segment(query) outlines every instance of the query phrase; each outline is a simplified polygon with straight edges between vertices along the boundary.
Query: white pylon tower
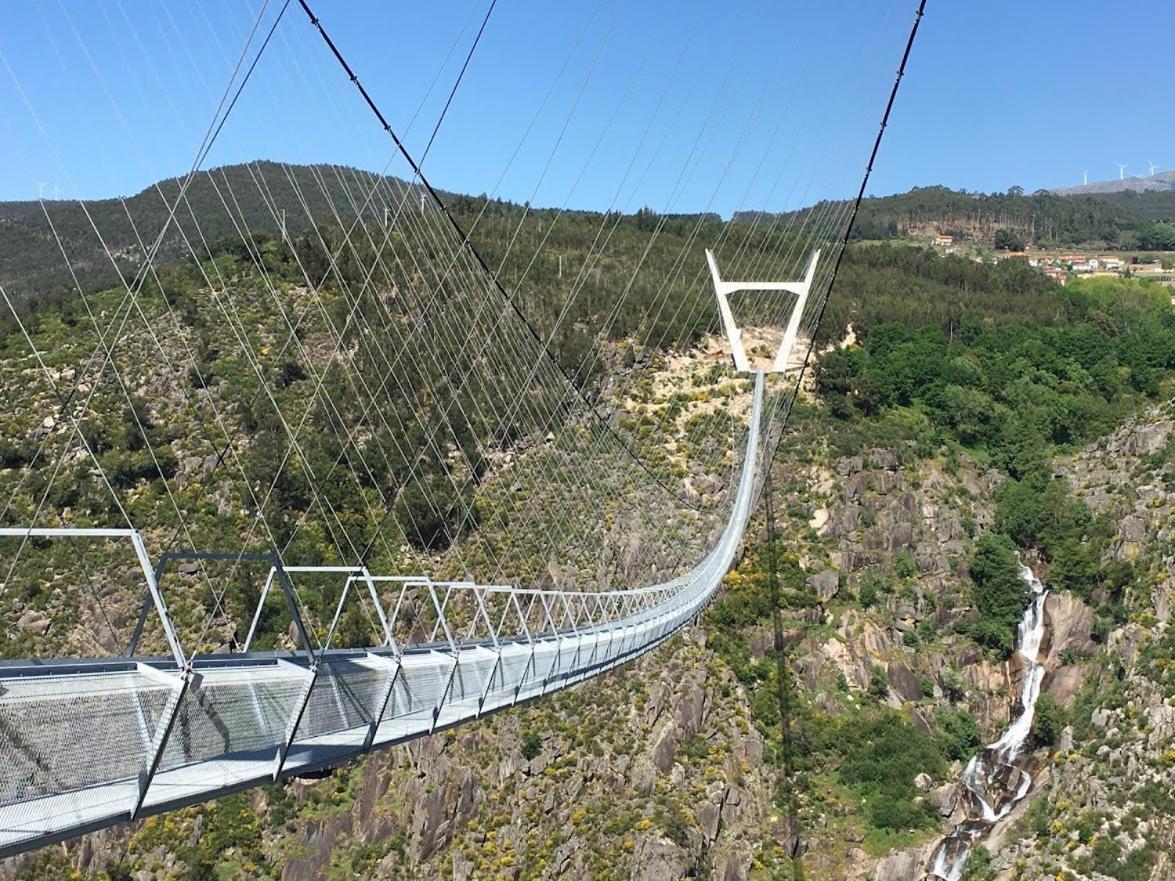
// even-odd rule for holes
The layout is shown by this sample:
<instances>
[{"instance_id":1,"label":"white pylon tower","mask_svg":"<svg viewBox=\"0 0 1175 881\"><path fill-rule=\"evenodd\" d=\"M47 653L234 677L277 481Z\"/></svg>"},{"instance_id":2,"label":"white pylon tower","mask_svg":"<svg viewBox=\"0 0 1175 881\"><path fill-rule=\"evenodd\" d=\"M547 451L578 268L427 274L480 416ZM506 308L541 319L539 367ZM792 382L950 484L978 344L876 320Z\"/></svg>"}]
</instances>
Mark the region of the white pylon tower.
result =
<instances>
[{"instance_id":1,"label":"white pylon tower","mask_svg":"<svg viewBox=\"0 0 1175 881\"><path fill-rule=\"evenodd\" d=\"M721 277L713 253L707 249L706 254L725 332L729 340L736 370L745 373L781 373L785 371L798 335L799 325L812 284L821 251L814 250L805 268L803 280L795 282L740 282L724 281ZM796 298L786 328L783 340L770 369L765 371L752 368L742 341L742 332L735 322L728 295L739 291L780 291L794 294Z\"/></svg>"}]
</instances>

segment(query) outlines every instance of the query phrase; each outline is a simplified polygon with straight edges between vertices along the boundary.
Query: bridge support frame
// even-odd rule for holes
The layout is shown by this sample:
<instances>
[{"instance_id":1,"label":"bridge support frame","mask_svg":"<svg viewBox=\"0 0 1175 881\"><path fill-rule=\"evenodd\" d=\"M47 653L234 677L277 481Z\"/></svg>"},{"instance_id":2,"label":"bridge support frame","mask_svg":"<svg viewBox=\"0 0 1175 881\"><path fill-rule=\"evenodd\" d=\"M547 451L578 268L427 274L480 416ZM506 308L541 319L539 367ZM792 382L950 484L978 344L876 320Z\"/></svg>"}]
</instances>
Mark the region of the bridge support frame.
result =
<instances>
[{"instance_id":1,"label":"bridge support frame","mask_svg":"<svg viewBox=\"0 0 1175 881\"><path fill-rule=\"evenodd\" d=\"M129 813L129 819L134 820L141 810L146 799L150 785L157 772L174 726L191 685L199 682L200 675L189 669L182 672L169 683L173 690L165 707L151 747L151 756L147 766L139 775L136 800ZM139 668L154 669L141 664Z\"/></svg>"},{"instance_id":2,"label":"bridge support frame","mask_svg":"<svg viewBox=\"0 0 1175 881\"><path fill-rule=\"evenodd\" d=\"M176 560L219 561L245 562L252 561L270 562L271 568L265 583L247 636L242 651L248 652L260 618L261 610L276 575L287 602L288 610L297 629L305 652L310 652L310 645L302 618L296 602L286 569L282 565L279 557L275 551L249 552L203 551L187 550L167 552L161 555L154 569L154 579L157 586L161 584L164 575L170 563ZM137 624L125 652L126 657L134 657L144 629L151 599L148 594L144 599Z\"/></svg>"},{"instance_id":3,"label":"bridge support frame","mask_svg":"<svg viewBox=\"0 0 1175 881\"><path fill-rule=\"evenodd\" d=\"M785 331L783 340L770 368L764 372L781 373L785 372L798 335L799 325L815 275L821 253L819 249L813 251L805 268L803 279L797 282L732 282L721 279L714 253L707 248L705 252L726 336L729 341L736 371L744 373L761 372L753 369L742 341L742 331L736 323L728 297L735 292L756 291L774 291L791 293L796 296Z\"/></svg>"}]
</instances>

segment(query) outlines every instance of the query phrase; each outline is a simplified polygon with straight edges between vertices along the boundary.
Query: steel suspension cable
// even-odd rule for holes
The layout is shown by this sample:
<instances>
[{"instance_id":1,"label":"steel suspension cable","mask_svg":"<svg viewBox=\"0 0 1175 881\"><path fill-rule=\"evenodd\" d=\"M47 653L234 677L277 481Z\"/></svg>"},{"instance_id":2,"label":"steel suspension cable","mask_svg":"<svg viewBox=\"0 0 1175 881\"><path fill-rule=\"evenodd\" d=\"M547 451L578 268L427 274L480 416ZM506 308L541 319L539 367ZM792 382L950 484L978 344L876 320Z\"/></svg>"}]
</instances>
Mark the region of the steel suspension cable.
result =
<instances>
[{"instance_id":1,"label":"steel suspension cable","mask_svg":"<svg viewBox=\"0 0 1175 881\"><path fill-rule=\"evenodd\" d=\"M927 0L920 0L885 107L876 137L873 143L861 182L854 201L841 243L841 249L833 268L828 285L828 295L824 298L814 323L816 329L821 322L849 242L860 206L863 200L900 87L925 11ZM814 349L815 337L814 331L801 365L797 383L801 380L808 367ZM778 446L778 441L767 453L768 464L772 461Z\"/></svg>"},{"instance_id":2,"label":"steel suspension cable","mask_svg":"<svg viewBox=\"0 0 1175 881\"><path fill-rule=\"evenodd\" d=\"M693 505L669 486L636 454L628 443L607 421L582 390L574 383L566 370L544 344L540 335L518 306L515 300L503 286L478 249L477 249L415 160L327 32L321 21L314 13L306 0L298 0L312 26L316 28L325 43L397 149L454 231L462 248L470 254L502 297L507 301L512 311L540 347L540 357L545 356L573 388L583 403L601 424L614 435L622 448L664 491L689 508Z\"/></svg>"}]
</instances>

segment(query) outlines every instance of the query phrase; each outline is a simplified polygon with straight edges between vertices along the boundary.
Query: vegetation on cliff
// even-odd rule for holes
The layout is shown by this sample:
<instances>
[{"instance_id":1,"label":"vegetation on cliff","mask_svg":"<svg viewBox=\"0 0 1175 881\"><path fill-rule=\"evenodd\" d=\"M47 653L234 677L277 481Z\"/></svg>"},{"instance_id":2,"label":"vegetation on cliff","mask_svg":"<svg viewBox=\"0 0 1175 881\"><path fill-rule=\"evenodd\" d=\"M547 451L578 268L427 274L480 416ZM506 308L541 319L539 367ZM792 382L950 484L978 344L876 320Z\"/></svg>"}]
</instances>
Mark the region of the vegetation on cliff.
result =
<instances>
[{"instance_id":1,"label":"vegetation on cliff","mask_svg":"<svg viewBox=\"0 0 1175 881\"><path fill-rule=\"evenodd\" d=\"M789 664L782 674L772 654L766 544L756 534L699 628L626 671L335 772L325 780L288 783L160 817L92 839L93 848L42 852L19 868L25 878L118 879L141 872L180 879L410 878L705 877L792 878L799 855L808 878L839 879L868 870L891 850L931 843L949 816L952 773L1005 722L1009 702L997 659L1009 648L1024 589L1014 577L1016 550L1034 549L1049 569L1049 583L1090 601L1098 645L1067 649L1076 668L1119 633L1139 633L1138 667L1153 688L1171 690L1170 637L1146 643L1147 612L1137 595L1157 577L1147 557L1125 560L1116 520L1057 474L1057 461L1169 393L1175 347L1171 310L1151 288L1131 283L1085 283L1063 290L1023 265L986 266L906 248L859 246L849 252L822 348L839 342L851 323L857 343L823 351L816 373L817 399L798 404L775 469L782 528L777 550ZM248 525L231 498L201 494L201 463L214 449L190 450L191 410L152 411L132 404L106 406L86 431L140 518L165 518L167 489L214 514L223 505L226 534ZM257 390L241 361L222 350L219 327L198 317L202 289L188 265L166 271L142 302L161 308L164 291L180 313L198 316L176 333L198 353L192 388L216 382L247 405L230 414L244 453L259 468L283 454L273 425L247 403ZM1086 694L1041 713L1036 742L1059 744L1068 725L1089 754L1125 741L1124 727L1159 724L1147 695L1109 666ZM65 295L32 305L38 349L63 356L84 341L77 302ZM639 316L621 315L611 343L592 333L605 302L586 308L558 352L569 370L585 363L583 346L625 352ZM1155 852L1107 844L1093 820L1077 846L1090 867L1127 881ZM637 391L650 414L629 427L632 434L711 393L710 386L664 389L652 383ZM527 284L526 302L541 327L564 286L556 259ZM90 474L80 469L53 491L80 516L101 510ZM292 403L314 381L272 349L262 367ZM13 439L0 453L9 478L26 465L37 420L17 414ZM597 216L561 226L564 270L585 260ZM1057 799L1026 838L1044 850L1073 813ZM584 387L607 401L609 372L664 353L635 352L610 360ZM3 347L7 389L25 382L22 340L10 334ZM291 248L271 239L260 244L265 266L288 285ZM277 481L274 516L306 510L298 482ZM335 462L331 425L317 425L310 461ZM2 648L12 655L56 635L17 628ZM1162 812L1161 793L1140 787L1125 815L1144 823L1141 805ZM272 317L260 302L250 314L258 350L272 339ZM406 464L389 460L384 471L361 475L361 486L398 484ZM33 610L47 598L25 580L5 597ZM224 246L216 260L243 278L251 258ZM331 488L340 507L374 497L347 482ZM174 609L189 624L205 612L194 595L179 595ZM295 550L306 560L325 554L321 535L310 534ZM147 467L143 436L175 458ZM1118 733L1090 721L1101 706L1113 707ZM436 454L415 464L441 474L455 462ZM679 457L687 466L701 454L684 431ZM781 688L788 696L790 739L781 737ZM349 407L348 390L327 373L330 394ZM229 591L226 602L244 609L249 595ZM408 541L437 548L424 531ZM502 231L518 216L503 206ZM615 281L631 266L604 268ZM524 235L542 236L541 216ZM86 617L80 602L62 616ZM327 593L307 601L330 607Z\"/></svg>"}]
</instances>

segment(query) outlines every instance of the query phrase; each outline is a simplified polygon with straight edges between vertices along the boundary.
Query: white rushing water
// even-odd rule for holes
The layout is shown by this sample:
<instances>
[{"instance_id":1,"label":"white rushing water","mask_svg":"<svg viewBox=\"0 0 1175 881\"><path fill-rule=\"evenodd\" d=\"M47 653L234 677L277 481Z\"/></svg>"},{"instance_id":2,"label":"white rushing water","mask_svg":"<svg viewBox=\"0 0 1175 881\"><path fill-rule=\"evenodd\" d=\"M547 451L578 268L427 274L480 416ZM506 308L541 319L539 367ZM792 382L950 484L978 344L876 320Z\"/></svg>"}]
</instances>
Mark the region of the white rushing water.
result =
<instances>
[{"instance_id":1,"label":"white rushing water","mask_svg":"<svg viewBox=\"0 0 1175 881\"><path fill-rule=\"evenodd\" d=\"M1017 628L1017 652L1022 662L1023 673L1020 687L1019 712L998 740L984 748L969 761L961 777L965 816L942 842L935 853L930 876L952 881L959 881L967 858L973 846L1027 794L1032 782L1030 775L1015 763L1021 756L1030 735L1045 670L1037 658L1044 635L1044 604L1048 593L1028 567L1021 565L1021 577L1030 587L1032 598Z\"/></svg>"}]
</instances>

